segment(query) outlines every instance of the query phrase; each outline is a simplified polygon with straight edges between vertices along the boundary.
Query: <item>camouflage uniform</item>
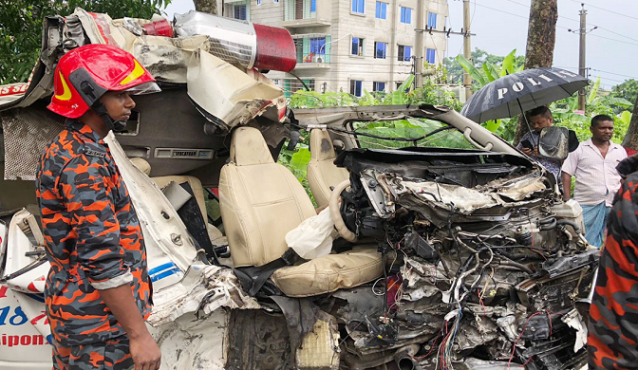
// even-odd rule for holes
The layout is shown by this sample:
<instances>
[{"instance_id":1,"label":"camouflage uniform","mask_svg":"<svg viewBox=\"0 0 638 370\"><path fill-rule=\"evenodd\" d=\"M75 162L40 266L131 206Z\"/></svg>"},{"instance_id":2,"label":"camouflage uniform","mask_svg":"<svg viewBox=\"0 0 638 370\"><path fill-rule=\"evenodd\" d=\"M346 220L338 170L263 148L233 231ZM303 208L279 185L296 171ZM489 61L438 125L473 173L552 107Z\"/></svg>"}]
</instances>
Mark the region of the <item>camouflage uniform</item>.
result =
<instances>
[{"instance_id":1,"label":"camouflage uniform","mask_svg":"<svg viewBox=\"0 0 638 370\"><path fill-rule=\"evenodd\" d=\"M91 128L78 121L71 120L64 131L48 145L42 156L37 174L36 191L40 207L47 254L51 266L45 290L47 313L54 341L54 368L88 369L103 366L110 369L109 362L118 362L124 368L132 368L125 331L105 304L98 291L129 284L141 314L147 318L151 310L151 288L147 268L146 255L139 222L124 183L107 146Z\"/></svg>"},{"instance_id":2,"label":"camouflage uniform","mask_svg":"<svg viewBox=\"0 0 638 370\"><path fill-rule=\"evenodd\" d=\"M588 339L589 365L590 369L638 369L638 173L634 173L626 179L619 192L608 220L608 235L605 246L601 253L598 278L590 311L589 335Z\"/></svg>"}]
</instances>

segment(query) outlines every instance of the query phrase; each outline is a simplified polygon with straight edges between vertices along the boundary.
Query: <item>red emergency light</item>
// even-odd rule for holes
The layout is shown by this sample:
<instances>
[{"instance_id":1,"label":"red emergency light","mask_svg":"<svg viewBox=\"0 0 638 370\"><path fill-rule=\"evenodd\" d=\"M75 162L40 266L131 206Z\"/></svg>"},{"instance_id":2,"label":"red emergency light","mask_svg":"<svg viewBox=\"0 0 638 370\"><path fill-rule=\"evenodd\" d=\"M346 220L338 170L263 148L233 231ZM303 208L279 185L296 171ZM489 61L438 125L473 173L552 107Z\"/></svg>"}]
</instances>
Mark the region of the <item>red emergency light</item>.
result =
<instances>
[{"instance_id":1,"label":"red emergency light","mask_svg":"<svg viewBox=\"0 0 638 370\"><path fill-rule=\"evenodd\" d=\"M296 65L296 49L291 35L286 29L255 24L249 22L232 19L195 11L191 11L185 14L175 14L174 29L176 36L207 35L210 39L211 44L208 52L232 64L239 65L248 69L253 68L264 70L274 70L288 72L292 71Z\"/></svg>"}]
</instances>

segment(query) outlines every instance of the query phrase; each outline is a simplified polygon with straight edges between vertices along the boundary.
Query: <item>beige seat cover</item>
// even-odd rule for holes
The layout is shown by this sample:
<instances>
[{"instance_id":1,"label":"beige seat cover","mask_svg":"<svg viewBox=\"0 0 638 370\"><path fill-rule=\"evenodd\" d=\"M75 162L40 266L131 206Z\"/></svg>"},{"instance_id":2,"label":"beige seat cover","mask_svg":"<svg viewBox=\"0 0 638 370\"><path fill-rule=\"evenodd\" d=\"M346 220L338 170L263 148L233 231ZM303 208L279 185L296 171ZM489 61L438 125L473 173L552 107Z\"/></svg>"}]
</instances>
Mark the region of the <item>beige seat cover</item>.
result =
<instances>
[{"instance_id":1,"label":"beige seat cover","mask_svg":"<svg viewBox=\"0 0 638 370\"><path fill-rule=\"evenodd\" d=\"M281 268L274 272L271 278L278 288L288 296L295 297L305 297L333 292L339 289L354 287L375 280L383 274L381 256L377 251L377 245L358 246L351 251L336 254L332 254L309 261L300 265Z\"/></svg>"},{"instance_id":2,"label":"beige seat cover","mask_svg":"<svg viewBox=\"0 0 638 370\"><path fill-rule=\"evenodd\" d=\"M282 256L288 248L285 242L286 233L299 225L304 219L315 215L314 208L302 186L289 170L273 161L272 157L260 132L256 128L243 127L236 130L233 134L230 151L230 163L223 167L220 178L220 201L222 217L235 267L261 266ZM295 297L303 297L332 292L339 289L355 287L375 279L382 275L382 258L376 251L376 244L340 254L332 254L309 261L296 266L285 267L275 271L271 278L285 295Z\"/></svg>"},{"instance_id":3,"label":"beige seat cover","mask_svg":"<svg viewBox=\"0 0 638 370\"><path fill-rule=\"evenodd\" d=\"M138 169L142 172L148 176L150 176L151 171L151 167L148 161L143 158L133 157L135 158L130 158L131 163Z\"/></svg>"},{"instance_id":4,"label":"beige seat cover","mask_svg":"<svg viewBox=\"0 0 638 370\"><path fill-rule=\"evenodd\" d=\"M349 178L349 172L344 168L337 167L334 163L336 155L331 139L327 130L313 129L310 134L310 143L311 159L308 165L307 172L309 185L316 202L319 207L328 205L328 201L331 193L331 187L335 187L336 185Z\"/></svg>"},{"instance_id":5,"label":"beige seat cover","mask_svg":"<svg viewBox=\"0 0 638 370\"><path fill-rule=\"evenodd\" d=\"M315 215L314 208L302 186L290 171L283 166L274 162L260 131L254 128L243 127L237 129L233 134L230 151L230 163L223 167L220 176L219 187L221 214L235 267L261 266L278 258L288 249L284 239L285 235L307 218Z\"/></svg>"}]
</instances>

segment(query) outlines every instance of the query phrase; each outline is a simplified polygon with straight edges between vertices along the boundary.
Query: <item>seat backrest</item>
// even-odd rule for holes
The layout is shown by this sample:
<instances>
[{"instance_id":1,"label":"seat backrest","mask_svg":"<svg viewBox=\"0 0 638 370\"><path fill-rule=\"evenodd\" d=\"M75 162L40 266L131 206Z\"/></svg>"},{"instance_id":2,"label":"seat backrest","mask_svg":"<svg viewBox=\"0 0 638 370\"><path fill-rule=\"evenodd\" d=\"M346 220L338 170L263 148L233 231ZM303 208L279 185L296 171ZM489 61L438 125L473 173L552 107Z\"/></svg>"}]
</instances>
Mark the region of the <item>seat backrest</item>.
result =
<instances>
[{"instance_id":1,"label":"seat backrest","mask_svg":"<svg viewBox=\"0 0 638 370\"><path fill-rule=\"evenodd\" d=\"M316 202L319 207L327 205L331 194L331 189L340 183L349 178L349 172L344 168L337 167L334 163L336 156L332 141L327 130L316 129L312 129L310 135L310 145L311 159L307 168L307 172L309 185Z\"/></svg>"},{"instance_id":2,"label":"seat backrest","mask_svg":"<svg viewBox=\"0 0 638 370\"><path fill-rule=\"evenodd\" d=\"M285 235L307 218L315 215L314 207L302 186L290 171L282 165L275 163L260 131L250 127L240 127L234 131L231 141L230 154L230 162L223 167L220 174L219 189L221 213L234 267L261 266L281 257L288 248L285 241Z\"/></svg>"}]
</instances>

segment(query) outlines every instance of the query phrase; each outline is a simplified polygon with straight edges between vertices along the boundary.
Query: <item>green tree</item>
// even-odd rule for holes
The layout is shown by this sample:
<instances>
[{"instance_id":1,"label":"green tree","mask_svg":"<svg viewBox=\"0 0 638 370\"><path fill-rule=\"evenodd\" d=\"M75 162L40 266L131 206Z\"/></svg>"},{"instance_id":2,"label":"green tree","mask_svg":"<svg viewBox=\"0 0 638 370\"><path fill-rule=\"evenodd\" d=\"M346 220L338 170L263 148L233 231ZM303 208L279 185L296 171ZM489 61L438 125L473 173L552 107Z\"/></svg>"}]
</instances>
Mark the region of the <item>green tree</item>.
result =
<instances>
[{"instance_id":1,"label":"green tree","mask_svg":"<svg viewBox=\"0 0 638 370\"><path fill-rule=\"evenodd\" d=\"M93 12L106 13L113 18L133 17L150 19L154 13L161 14L161 12L172 0L0 0L0 84L26 81L39 55L41 44L43 19L47 16L61 15L65 16L71 14L77 6Z\"/></svg>"},{"instance_id":2,"label":"green tree","mask_svg":"<svg viewBox=\"0 0 638 370\"><path fill-rule=\"evenodd\" d=\"M217 0L193 0L195 7L196 10L198 11L216 15L219 14L217 6Z\"/></svg>"},{"instance_id":3,"label":"green tree","mask_svg":"<svg viewBox=\"0 0 638 370\"><path fill-rule=\"evenodd\" d=\"M496 66L500 70L506 57L504 56L499 56L491 54L484 50L477 48L471 53L471 62L473 63L474 67L480 69L485 64ZM456 58L444 58L443 65L447 71L448 83L455 84L462 84L464 69L458 62ZM525 57L522 55L514 55L513 63L518 66L524 65L525 61ZM509 73L513 73L513 71L508 71Z\"/></svg>"},{"instance_id":4,"label":"green tree","mask_svg":"<svg viewBox=\"0 0 638 370\"><path fill-rule=\"evenodd\" d=\"M631 102L635 102L638 97L638 81L634 79L627 79L622 83L613 87L612 90L613 94L617 97L619 97Z\"/></svg>"}]
</instances>

